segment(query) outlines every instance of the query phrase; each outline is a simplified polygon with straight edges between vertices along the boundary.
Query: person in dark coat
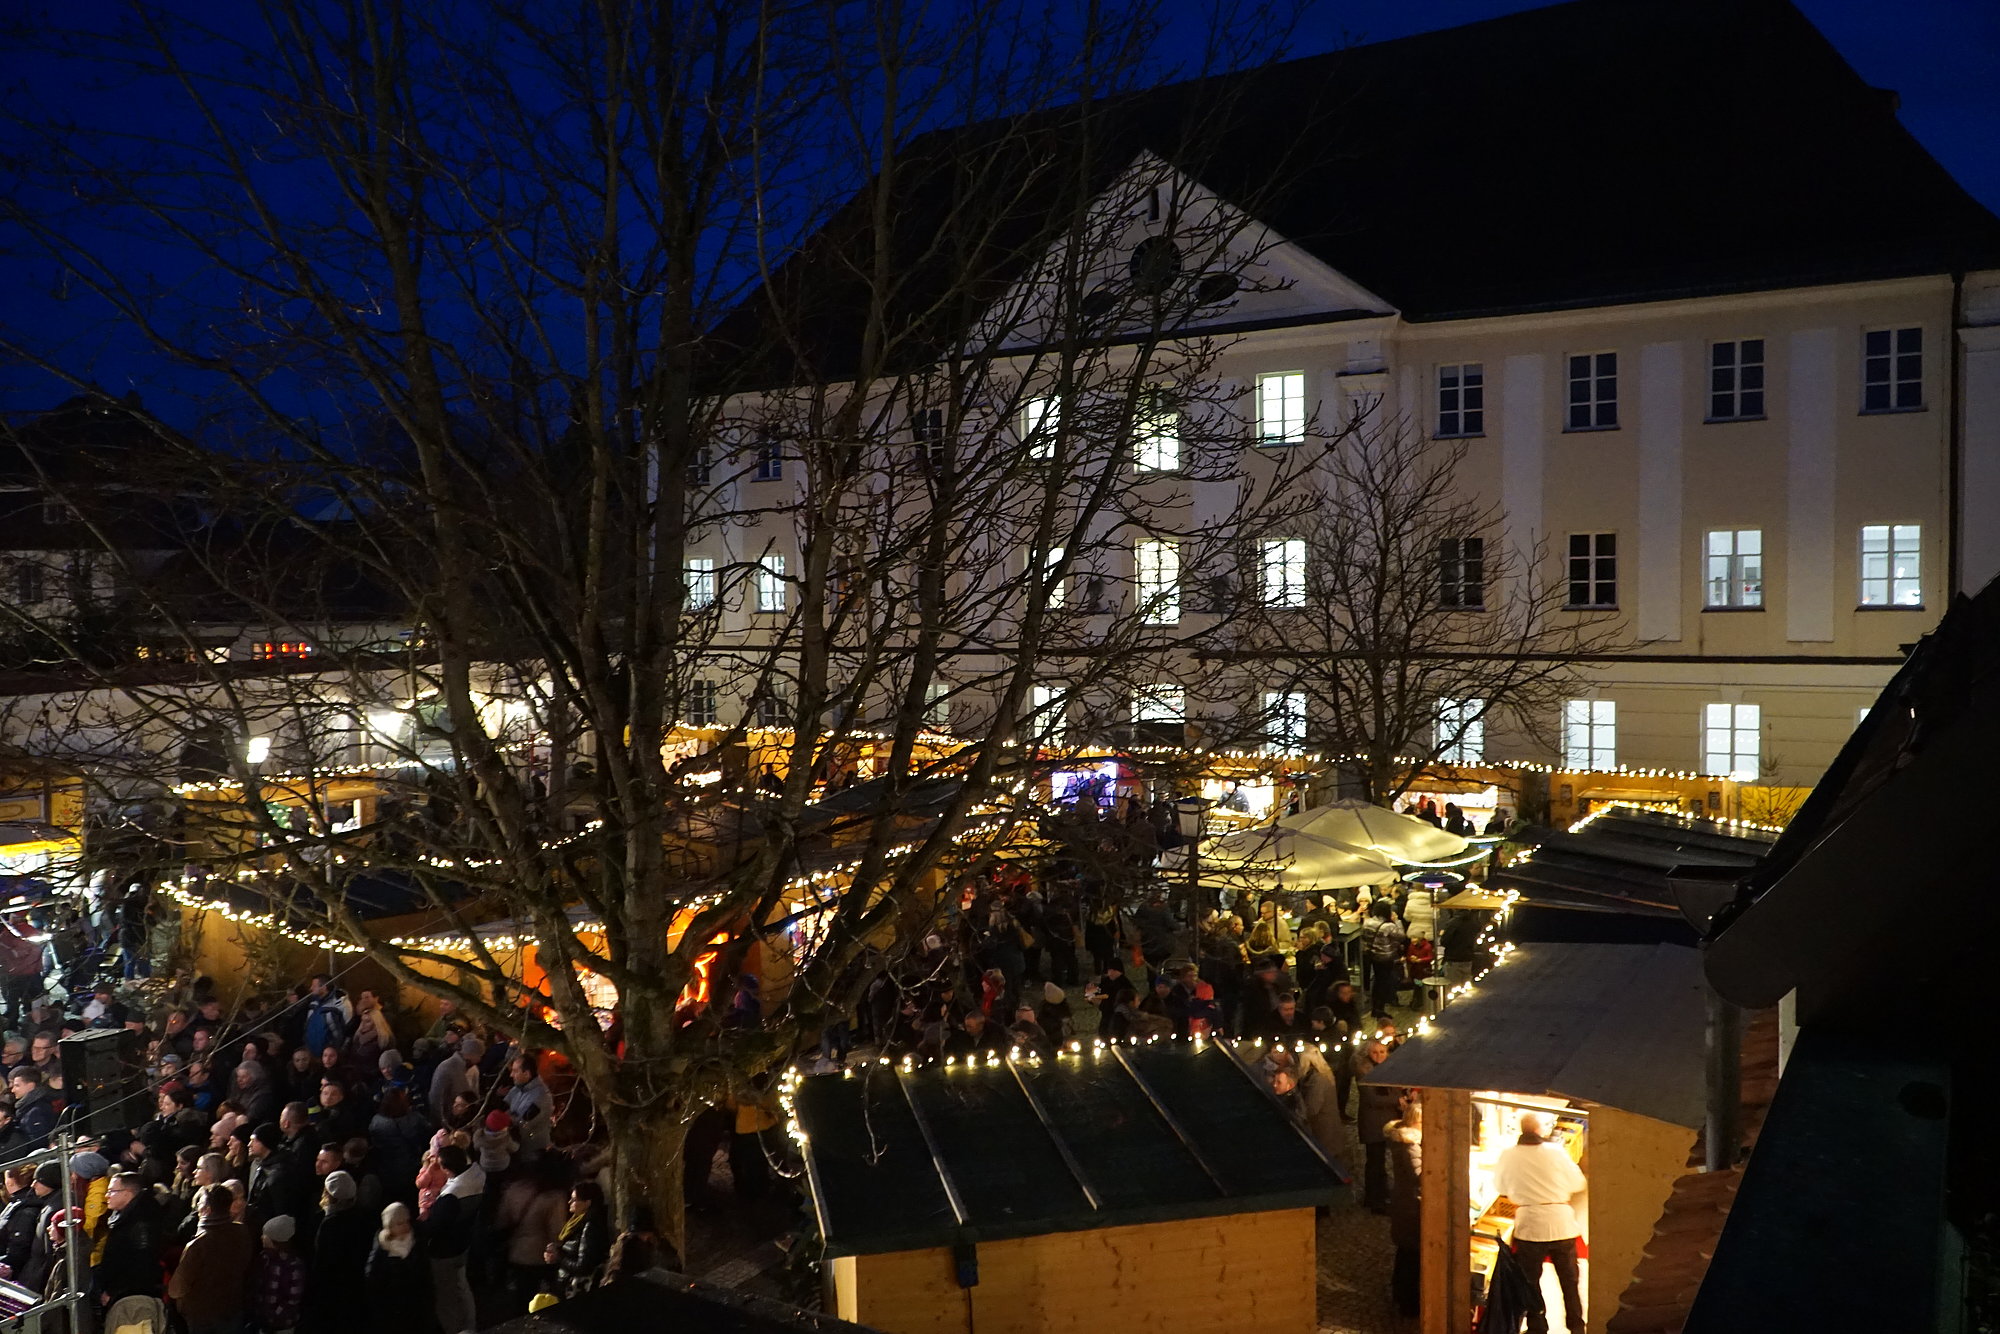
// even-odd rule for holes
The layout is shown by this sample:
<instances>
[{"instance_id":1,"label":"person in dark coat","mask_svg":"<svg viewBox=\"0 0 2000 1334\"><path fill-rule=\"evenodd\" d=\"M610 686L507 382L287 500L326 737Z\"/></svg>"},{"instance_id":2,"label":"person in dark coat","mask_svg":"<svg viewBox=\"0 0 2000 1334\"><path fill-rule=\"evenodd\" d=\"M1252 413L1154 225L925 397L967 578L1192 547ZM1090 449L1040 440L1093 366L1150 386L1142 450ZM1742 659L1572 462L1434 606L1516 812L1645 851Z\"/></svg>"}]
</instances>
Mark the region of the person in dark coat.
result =
<instances>
[{"instance_id":1,"label":"person in dark coat","mask_svg":"<svg viewBox=\"0 0 2000 1334\"><path fill-rule=\"evenodd\" d=\"M1391 1277L1391 1295L1402 1315L1413 1318L1420 1314L1420 1272L1422 1152L1422 1104L1413 1098L1405 1098L1402 1117L1386 1127L1391 1182L1389 1220L1391 1240L1395 1248Z\"/></svg>"},{"instance_id":2,"label":"person in dark coat","mask_svg":"<svg viewBox=\"0 0 2000 1334\"><path fill-rule=\"evenodd\" d=\"M1400 1100L1404 1091L1394 1086L1366 1081L1366 1074L1387 1059L1388 1049L1384 1043L1369 1040L1364 1046L1356 1072L1362 1077L1357 1128L1365 1153L1364 1202L1371 1212L1385 1215L1389 1208L1387 1127L1400 1115Z\"/></svg>"},{"instance_id":3,"label":"person in dark coat","mask_svg":"<svg viewBox=\"0 0 2000 1334\"><path fill-rule=\"evenodd\" d=\"M358 1185L347 1171L334 1171L326 1179L322 1201L325 1216L319 1224L308 1270L304 1314L299 1325L299 1334L334 1334L348 1326L353 1294L362 1290L375 1231L373 1216L357 1206Z\"/></svg>"},{"instance_id":4,"label":"person in dark coat","mask_svg":"<svg viewBox=\"0 0 2000 1334\"><path fill-rule=\"evenodd\" d=\"M370 1334L438 1334L428 1252L414 1225L413 1210L401 1201L384 1206L381 1229L376 1233L365 1265L365 1294Z\"/></svg>"},{"instance_id":5,"label":"person in dark coat","mask_svg":"<svg viewBox=\"0 0 2000 1334\"><path fill-rule=\"evenodd\" d=\"M545 1255L546 1261L556 1267L559 1290L564 1297L576 1296L595 1286L608 1257L611 1242L610 1227L601 1189L594 1182L580 1181L572 1189L568 1216L556 1241L550 1245Z\"/></svg>"},{"instance_id":6,"label":"person in dark coat","mask_svg":"<svg viewBox=\"0 0 2000 1334\"><path fill-rule=\"evenodd\" d=\"M265 1123L251 1133L248 1148L251 1165L247 1188L248 1209L258 1227L273 1216L297 1216L301 1174L295 1162L284 1149L285 1137L276 1125Z\"/></svg>"},{"instance_id":7,"label":"person in dark coat","mask_svg":"<svg viewBox=\"0 0 2000 1334\"><path fill-rule=\"evenodd\" d=\"M25 1271L34 1246L36 1223L44 1203L35 1188L35 1164L23 1163L7 1169L6 1178L8 1201L4 1211L0 1211L0 1264L5 1266L5 1276L10 1278Z\"/></svg>"},{"instance_id":8,"label":"person in dark coat","mask_svg":"<svg viewBox=\"0 0 2000 1334\"><path fill-rule=\"evenodd\" d=\"M1344 1180L1345 1170L1341 1163L1341 1123L1332 1102L1332 1090L1315 1065L1302 1068L1286 1065L1271 1074L1271 1090L1294 1114Z\"/></svg>"},{"instance_id":9,"label":"person in dark coat","mask_svg":"<svg viewBox=\"0 0 2000 1334\"><path fill-rule=\"evenodd\" d=\"M111 1179L104 1199L110 1212L102 1256L92 1271L91 1294L100 1309L127 1296L160 1297L164 1293L164 1276L161 1257L167 1234L159 1205L143 1178L136 1173L122 1172Z\"/></svg>"}]
</instances>

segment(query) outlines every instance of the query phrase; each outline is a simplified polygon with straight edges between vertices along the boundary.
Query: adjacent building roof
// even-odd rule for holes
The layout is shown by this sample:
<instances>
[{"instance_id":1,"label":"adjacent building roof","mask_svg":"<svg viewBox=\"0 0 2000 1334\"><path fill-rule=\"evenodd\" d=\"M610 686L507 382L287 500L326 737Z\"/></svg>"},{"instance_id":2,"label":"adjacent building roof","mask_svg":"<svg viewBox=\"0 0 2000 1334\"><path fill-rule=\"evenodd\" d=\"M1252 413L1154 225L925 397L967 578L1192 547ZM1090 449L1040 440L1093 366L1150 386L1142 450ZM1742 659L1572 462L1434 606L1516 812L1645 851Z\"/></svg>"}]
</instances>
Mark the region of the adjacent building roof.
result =
<instances>
[{"instance_id":1,"label":"adjacent building roof","mask_svg":"<svg viewBox=\"0 0 2000 1334\"><path fill-rule=\"evenodd\" d=\"M1732 823L1612 804L1569 830L1543 829L1526 835L1535 845L1529 856L1486 877L1492 887L1517 889L1527 903L1662 917L1682 916L1673 873L1693 868L1748 876L1774 844L1776 834Z\"/></svg>"},{"instance_id":2,"label":"adjacent building roof","mask_svg":"<svg viewBox=\"0 0 2000 1334\"><path fill-rule=\"evenodd\" d=\"M821 1076L802 1081L795 1099L815 1202L826 1242L833 1253L862 1254L936 1247L951 1243L1326 1204L1340 1183L1336 1173L1259 1080L1222 1045L1159 1044L1075 1054L1037 1063L1015 1061L904 1072L892 1065L869 1067L854 1076Z\"/></svg>"},{"instance_id":3,"label":"adjacent building roof","mask_svg":"<svg viewBox=\"0 0 2000 1334\"><path fill-rule=\"evenodd\" d=\"M1075 205L1073 174L1048 168L1088 144L1095 174L1082 188L1097 193L1143 153L1152 153L1417 322L1564 309L2000 267L2000 221L1968 195L1896 120L1894 94L1869 87L1789 0L1576 0L1474 24L930 135L911 145L899 169L889 248L902 259L887 321L917 355L950 346L975 316L1051 244ZM844 250L873 244L871 193L866 189L776 275L770 295L811 314L792 350L825 376L851 366L860 313L871 308ZM732 330L746 352L760 344L754 317Z\"/></svg>"},{"instance_id":4,"label":"adjacent building roof","mask_svg":"<svg viewBox=\"0 0 2000 1334\"><path fill-rule=\"evenodd\" d=\"M1466 996L1447 1008L1428 1033L1406 1042L1365 1078L1371 1082L1407 1086L1549 1095L1600 1104L1682 1126L1699 1127L1705 1119L1705 1004L1699 952L1679 945L1522 944Z\"/></svg>"}]
</instances>

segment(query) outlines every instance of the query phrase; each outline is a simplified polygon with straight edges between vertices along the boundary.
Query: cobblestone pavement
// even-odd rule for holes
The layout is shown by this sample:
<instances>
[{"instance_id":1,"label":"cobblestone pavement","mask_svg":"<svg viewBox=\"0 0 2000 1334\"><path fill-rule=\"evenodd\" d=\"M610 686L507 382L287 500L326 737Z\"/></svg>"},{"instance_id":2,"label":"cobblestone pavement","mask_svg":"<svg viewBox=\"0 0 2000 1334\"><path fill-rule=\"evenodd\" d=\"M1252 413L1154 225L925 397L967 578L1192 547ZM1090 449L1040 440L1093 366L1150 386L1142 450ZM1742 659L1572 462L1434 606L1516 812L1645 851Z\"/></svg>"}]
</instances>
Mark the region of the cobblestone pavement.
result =
<instances>
[{"instance_id":1,"label":"cobblestone pavement","mask_svg":"<svg viewBox=\"0 0 2000 1334\"><path fill-rule=\"evenodd\" d=\"M1387 1218L1368 1212L1359 1202L1363 1156L1354 1127L1345 1126L1347 1146L1343 1161L1354 1175L1354 1199L1337 1204L1328 1216L1320 1218L1317 1231L1317 1283L1319 1334L1415 1334L1418 1321L1401 1317L1394 1308L1389 1283L1393 1254Z\"/></svg>"}]
</instances>

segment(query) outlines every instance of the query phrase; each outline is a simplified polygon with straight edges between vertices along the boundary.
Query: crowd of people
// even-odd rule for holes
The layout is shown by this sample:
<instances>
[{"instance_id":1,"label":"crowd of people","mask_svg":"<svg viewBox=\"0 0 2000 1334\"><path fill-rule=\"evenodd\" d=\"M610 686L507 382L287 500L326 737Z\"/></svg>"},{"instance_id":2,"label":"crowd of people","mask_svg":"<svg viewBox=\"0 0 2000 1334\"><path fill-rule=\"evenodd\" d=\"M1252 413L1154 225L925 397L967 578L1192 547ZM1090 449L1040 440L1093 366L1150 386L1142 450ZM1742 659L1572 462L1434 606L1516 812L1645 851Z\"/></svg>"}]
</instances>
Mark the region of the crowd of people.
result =
<instances>
[{"instance_id":1,"label":"crowd of people","mask_svg":"<svg viewBox=\"0 0 2000 1334\"><path fill-rule=\"evenodd\" d=\"M615 1230L606 1209L601 1155L591 1145L563 1143L558 1103L537 1053L511 1048L449 1010L431 1024L392 1015L371 990L348 996L334 978L321 974L270 1004L252 1000L231 1013L205 978L184 999L145 1004L141 990L102 979L79 1005L52 994L12 996L0 1057L8 1092L0 1102L0 1154L8 1197L0 1214L0 1278L38 1294L80 1290L107 1330L121 1326L132 1307L170 1306L188 1334L276 1334L368 1326L385 1334L455 1334L656 1261L646 1219ZM98 1029L126 1029L147 1070L143 1090L88 1107L66 1083L62 1039ZM65 1158L49 1150L60 1135L71 1141L65 1186Z\"/></svg>"}]
</instances>

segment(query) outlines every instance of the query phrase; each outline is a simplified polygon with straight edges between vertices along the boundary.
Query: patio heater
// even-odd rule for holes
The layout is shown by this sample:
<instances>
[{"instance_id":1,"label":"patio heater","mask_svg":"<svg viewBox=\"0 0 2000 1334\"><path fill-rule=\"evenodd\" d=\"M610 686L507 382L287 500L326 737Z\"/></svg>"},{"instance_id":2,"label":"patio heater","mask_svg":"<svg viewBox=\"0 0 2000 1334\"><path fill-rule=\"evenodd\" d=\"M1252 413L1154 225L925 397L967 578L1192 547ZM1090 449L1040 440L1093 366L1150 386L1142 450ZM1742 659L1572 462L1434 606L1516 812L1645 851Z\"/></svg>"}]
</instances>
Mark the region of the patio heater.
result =
<instances>
[{"instance_id":1,"label":"patio heater","mask_svg":"<svg viewBox=\"0 0 2000 1334\"><path fill-rule=\"evenodd\" d=\"M1186 850L1187 882L1187 899L1185 907L1185 919L1190 929L1190 947L1198 948L1194 938L1197 907L1200 900L1200 846L1206 814L1215 804L1212 800L1198 796L1186 796L1178 799L1173 805L1177 829Z\"/></svg>"}]
</instances>

